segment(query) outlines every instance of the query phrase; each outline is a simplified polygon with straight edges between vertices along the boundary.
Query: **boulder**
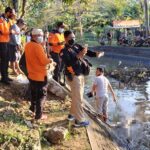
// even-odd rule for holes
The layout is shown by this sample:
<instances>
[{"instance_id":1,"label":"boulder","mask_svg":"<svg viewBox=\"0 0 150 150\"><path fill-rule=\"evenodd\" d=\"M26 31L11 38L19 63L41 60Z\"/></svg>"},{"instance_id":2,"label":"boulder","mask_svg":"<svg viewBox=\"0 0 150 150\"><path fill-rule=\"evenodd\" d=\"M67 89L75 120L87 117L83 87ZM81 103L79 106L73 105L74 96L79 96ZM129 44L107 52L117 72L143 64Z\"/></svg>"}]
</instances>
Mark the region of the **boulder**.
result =
<instances>
[{"instance_id":1,"label":"boulder","mask_svg":"<svg viewBox=\"0 0 150 150\"><path fill-rule=\"evenodd\" d=\"M66 128L59 126L61 127L55 127L46 131L45 131L44 135L47 140L51 143L53 144L57 144L64 140L66 137L68 133L68 130Z\"/></svg>"}]
</instances>

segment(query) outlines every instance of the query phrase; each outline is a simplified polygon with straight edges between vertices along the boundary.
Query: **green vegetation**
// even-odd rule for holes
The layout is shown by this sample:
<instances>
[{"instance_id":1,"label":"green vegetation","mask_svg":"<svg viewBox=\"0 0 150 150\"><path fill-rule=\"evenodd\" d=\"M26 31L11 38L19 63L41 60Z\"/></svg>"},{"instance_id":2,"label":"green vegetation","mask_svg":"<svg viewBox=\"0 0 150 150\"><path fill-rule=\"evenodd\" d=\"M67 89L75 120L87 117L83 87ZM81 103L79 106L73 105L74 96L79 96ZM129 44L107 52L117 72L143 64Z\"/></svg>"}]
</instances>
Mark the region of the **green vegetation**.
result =
<instances>
[{"instance_id":1,"label":"green vegetation","mask_svg":"<svg viewBox=\"0 0 150 150\"><path fill-rule=\"evenodd\" d=\"M108 29L109 31L109 27L112 26L112 21L115 20L121 20L140 19L144 24L144 4L146 4L142 1L130 0L74 0L65 0L61 1L45 0L25 0L21 1L17 0L10 0L6 2L6 1L2 0L1 2L0 0L0 9L3 11L6 6L15 6L16 9L19 17L21 16L22 17L26 20L29 27L41 27L44 29L48 28L50 29L54 26L55 22L59 20L63 20L68 26L68 28L73 29L78 33L79 33L79 37L83 35L84 32L90 32L94 33L98 38L100 34L101 33Z\"/></svg>"}]
</instances>

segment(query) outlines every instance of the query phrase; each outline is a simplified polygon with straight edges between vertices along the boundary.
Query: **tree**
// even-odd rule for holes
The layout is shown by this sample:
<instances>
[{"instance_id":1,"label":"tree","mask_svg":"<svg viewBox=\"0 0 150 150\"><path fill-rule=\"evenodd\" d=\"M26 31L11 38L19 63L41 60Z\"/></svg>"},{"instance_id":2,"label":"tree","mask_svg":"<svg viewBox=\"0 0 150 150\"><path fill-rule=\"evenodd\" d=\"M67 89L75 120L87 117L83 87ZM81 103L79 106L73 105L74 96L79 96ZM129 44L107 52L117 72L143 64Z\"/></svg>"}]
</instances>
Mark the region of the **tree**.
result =
<instances>
[{"instance_id":1,"label":"tree","mask_svg":"<svg viewBox=\"0 0 150 150\"><path fill-rule=\"evenodd\" d=\"M149 13L148 0L144 0L144 10L145 22L146 32L146 36L150 35L149 34Z\"/></svg>"}]
</instances>

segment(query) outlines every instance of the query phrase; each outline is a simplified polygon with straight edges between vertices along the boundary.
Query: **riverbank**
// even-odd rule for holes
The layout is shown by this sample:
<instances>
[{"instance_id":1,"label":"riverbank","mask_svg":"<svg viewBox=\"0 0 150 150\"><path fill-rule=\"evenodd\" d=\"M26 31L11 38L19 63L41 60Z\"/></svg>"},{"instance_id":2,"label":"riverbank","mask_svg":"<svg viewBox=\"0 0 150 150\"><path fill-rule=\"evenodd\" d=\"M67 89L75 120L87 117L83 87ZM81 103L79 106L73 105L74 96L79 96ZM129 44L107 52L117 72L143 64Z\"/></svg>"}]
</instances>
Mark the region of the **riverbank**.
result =
<instances>
[{"instance_id":1,"label":"riverbank","mask_svg":"<svg viewBox=\"0 0 150 150\"><path fill-rule=\"evenodd\" d=\"M105 67L105 68L108 72L112 73L107 76L109 79L112 85L117 97L117 105L113 103L112 97L110 94L109 97L108 110L110 122L116 125L117 126L113 129L117 137L122 140L129 146L131 150L146 150L150 149L149 142L150 144L150 140L148 139L149 135L149 128L150 116L149 118L150 110L150 104L149 106L150 100L150 88L149 75L147 76L145 71L149 71L148 67L147 69L140 65L134 64L134 60L129 61L127 56L126 55L126 60L123 60L119 57L114 59L114 58L109 57L105 56L99 59L90 59L90 61L93 65L92 69L91 70L90 76L87 77L85 87L86 92L88 92L91 88L92 83L94 79L96 67L100 65ZM119 74L118 78L116 75L115 79L111 78L110 75L114 76L115 72L113 71L117 71ZM122 82L129 77L133 79L129 82L125 82L125 84ZM89 102L93 103L95 99L89 99ZM147 79L145 80L141 79L145 76ZM140 70L135 70L138 69Z\"/></svg>"},{"instance_id":2,"label":"riverbank","mask_svg":"<svg viewBox=\"0 0 150 150\"><path fill-rule=\"evenodd\" d=\"M105 57L111 58L114 59L118 59L126 61L129 61L130 65L132 64L130 63L143 65L149 67L150 67L150 52L149 48L137 47L129 47L113 46L93 46L95 47L90 47L91 50L104 51L105 53Z\"/></svg>"},{"instance_id":3,"label":"riverbank","mask_svg":"<svg viewBox=\"0 0 150 150\"><path fill-rule=\"evenodd\" d=\"M61 126L67 128L68 124L67 117L70 107L70 103L69 99L65 101L54 95L50 93L48 95L48 99L44 108L44 113L48 114L48 119L44 121L38 121L38 122L34 120L30 111L29 110L29 102L24 100L23 99L20 95L20 92L21 88L19 89L12 84L11 86L4 86L0 83L0 149L10 150L14 150L18 149L22 150L26 149L39 150L62 150L60 149L70 150L70 148L73 150L81 149L84 150L91 150L88 137L85 128L81 128L73 131L74 132L69 132L65 139L61 142L57 144L53 144L47 141L43 133L45 131L48 129Z\"/></svg>"}]
</instances>

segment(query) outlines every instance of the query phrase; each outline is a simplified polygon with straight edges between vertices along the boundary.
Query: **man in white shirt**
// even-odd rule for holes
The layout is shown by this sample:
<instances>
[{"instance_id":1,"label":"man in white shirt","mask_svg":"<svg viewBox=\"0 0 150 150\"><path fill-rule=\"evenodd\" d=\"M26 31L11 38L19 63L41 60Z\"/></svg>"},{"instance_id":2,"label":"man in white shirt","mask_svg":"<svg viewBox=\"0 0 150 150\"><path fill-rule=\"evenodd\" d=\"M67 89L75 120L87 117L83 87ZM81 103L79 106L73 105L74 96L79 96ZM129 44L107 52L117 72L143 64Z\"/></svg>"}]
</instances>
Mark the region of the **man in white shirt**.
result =
<instances>
[{"instance_id":1,"label":"man in white shirt","mask_svg":"<svg viewBox=\"0 0 150 150\"><path fill-rule=\"evenodd\" d=\"M19 67L18 61L19 61L21 56L20 52L21 48L21 32L20 32L25 25L25 24L24 20L20 18L21 19L18 19L16 24L13 24L11 28L11 32L12 32L14 33L10 35L10 40L9 45L10 49L9 54L9 61L11 62L11 66L13 70L13 74L14 73L17 75L21 74L22 72Z\"/></svg>"},{"instance_id":2,"label":"man in white shirt","mask_svg":"<svg viewBox=\"0 0 150 150\"><path fill-rule=\"evenodd\" d=\"M98 67L96 71L96 76L92 89L92 93L96 93L96 105L97 113L100 118L101 120L102 118L102 121L106 122L108 117L107 113L108 97L108 92L109 90L112 94L114 101L114 102L116 101L116 97L113 90L111 85L109 81L104 75L104 69L100 67Z\"/></svg>"}]
</instances>

